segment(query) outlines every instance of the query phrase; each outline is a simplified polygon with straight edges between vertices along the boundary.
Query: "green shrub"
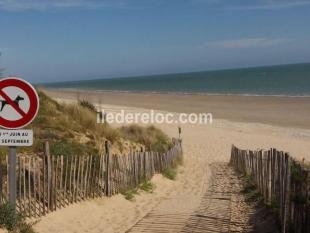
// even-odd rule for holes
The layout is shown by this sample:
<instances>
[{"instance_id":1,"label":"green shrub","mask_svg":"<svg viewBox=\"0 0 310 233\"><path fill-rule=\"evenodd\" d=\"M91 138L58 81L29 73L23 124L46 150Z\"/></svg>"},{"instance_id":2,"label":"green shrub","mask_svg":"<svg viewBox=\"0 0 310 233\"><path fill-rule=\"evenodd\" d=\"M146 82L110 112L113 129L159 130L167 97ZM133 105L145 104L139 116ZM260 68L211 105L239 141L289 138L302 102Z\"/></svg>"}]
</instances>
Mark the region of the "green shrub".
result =
<instances>
[{"instance_id":1,"label":"green shrub","mask_svg":"<svg viewBox=\"0 0 310 233\"><path fill-rule=\"evenodd\" d=\"M163 176L171 180L175 180L177 175L177 170L174 168L169 168L167 169L166 169L162 172Z\"/></svg>"},{"instance_id":2,"label":"green shrub","mask_svg":"<svg viewBox=\"0 0 310 233\"><path fill-rule=\"evenodd\" d=\"M33 224L27 223L22 215L17 213L15 210L15 208L12 204L6 203L1 206L0 207L0 227L6 228L7 230L11 232L22 233L35 233L34 229L32 227Z\"/></svg>"},{"instance_id":3,"label":"green shrub","mask_svg":"<svg viewBox=\"0 0 310 233\"><path fill-rule=\"evenodd\" d=\"M244 184L243 188L241 192L245 195L245 200L248 202L255 202L261 200L261 195L256 186L251 176L246 176L244 179Z\"/></svg>"},{"instance_id":4,"label":"green shrub","mask_svg":"<svg viewBox=\"0 0 310 233\"><path fill-rule=\"evenodd\" d=\"M125 199L131 201L133 201L136 194L138 194L138 190L136 189L131 189L121 192L122 195L124 195Z\"/></svg>"},{"instance_id":5,"label":"green shrub","mask_svg":"<svg viewBox=\"0 0 310 233\"><path fill-rule=\"evenodd\" d=\"M146 192L152 193L153 192L155 188L155 184L154 184L150 181L146 181L144 182L140 185L140 189Z\"/></svg>"},{"instance_id":6,"label":"green shrub","mask_svg":"<svg viewBox=\"0 0 310 233\"><path fill-rule=\"evenodd\" d=\"M21 221L21 217L20 215L16 213L15 208L14 206L8 203L4 204L0 207L0 226L5 227L7 230L12 231L16 228L19 221Z\"/></svg>"},{"instance_id":7,"label":"green shrub","mask_svg":"<svg viewBox=\"0 0 310 233\"><path fill-rule=\"evenodd\" d=\"M144 181L139 185L139 189L138 188L132 188L121 192L122 195L124 195L125 199L131 201L133 201L135 199L135 195L139 194L138 190L140 189L146 192L152 193L154 191L155 187L155 186L152 182L148 181Z\"/></svg>"}]
</instances>

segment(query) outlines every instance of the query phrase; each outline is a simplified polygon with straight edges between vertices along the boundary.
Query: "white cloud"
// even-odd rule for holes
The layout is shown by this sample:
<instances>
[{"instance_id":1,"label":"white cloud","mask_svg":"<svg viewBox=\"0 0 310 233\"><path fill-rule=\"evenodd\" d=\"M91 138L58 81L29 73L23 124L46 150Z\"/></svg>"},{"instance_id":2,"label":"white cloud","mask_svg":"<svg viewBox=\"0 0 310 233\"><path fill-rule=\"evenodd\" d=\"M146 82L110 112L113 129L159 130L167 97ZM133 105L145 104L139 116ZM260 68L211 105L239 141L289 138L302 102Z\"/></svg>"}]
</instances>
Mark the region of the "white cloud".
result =
<instances>
[{"instance_id":1,"label":"white cloud","mask_svg":"<svg viewBox=\"0 0 310 233\"><path fill-rule=\"evenodd\" d=\"M82 8L95 9L116 6L121 6L124 4L122 1L116 0L112 1L96 0L0 0L0 9L4 10L13 11L37 10L43 10L51 8Z\"/></svg>"},{"instance_id":2,"label":"white cloud","mask_svg":"<svg viewBox=\"0 0 310 233\"><path fill-rule=\"evenodd\" d=\"M205 4L217 8L233 10L272 10L283 9L287 8L300 7L310 5L310 0L251 0L253 1L245 0L234 1L230 0L191 0L191 2L198 5L199 4Z\"/></svg>"},{"instance_id":3,"label":"white cloud","mask_svg":"<svg viewBox=\"0 0 310 233\"><path fill-rule=\"evenodd\" d=\"M292 0L287 1L283 0L279 1L275 0L270 0L266 1L262 1L262 3L250 5L232 5L225 7L226 9L233 10L273 10L289 8L305 6L310 5L310 1L306 0L299 1L299 0L292 1Z\"/></svg>"},{"instance_id":4,"label":"white cloud","mask_svg":"<svg viewBox=\"0 0 310 233\"><path fill-rule=\"evenodd\" d=\"M206 42L203 46L203 47L229 49L238 49L249 48L266 47L285 43L290 41L284 38L241 38L243 39L228 40L216 41L212 41Z\"/></svg>"},{"instance_id":5,"label":"white cloud","mask_svg":"<svg viewBox=\"0 0 310 233\"><path fill-rule=\"evenodd\" d=\"M68 8L100 9L108 7L129 7L129 5L141 6L141 4L151 5L160 2L163 4L167 4L167 0L151 0L147 1L123 0L0 0L0 10L17 11L34 10L38 10ZM267 10L287 8L310 5L310 0L258 0L252 1L244 0L238 3L230 0L182 0L179 4L186 2L195 5L213 6L215 8L234 10Z\"/></svg>"}]
</instances>

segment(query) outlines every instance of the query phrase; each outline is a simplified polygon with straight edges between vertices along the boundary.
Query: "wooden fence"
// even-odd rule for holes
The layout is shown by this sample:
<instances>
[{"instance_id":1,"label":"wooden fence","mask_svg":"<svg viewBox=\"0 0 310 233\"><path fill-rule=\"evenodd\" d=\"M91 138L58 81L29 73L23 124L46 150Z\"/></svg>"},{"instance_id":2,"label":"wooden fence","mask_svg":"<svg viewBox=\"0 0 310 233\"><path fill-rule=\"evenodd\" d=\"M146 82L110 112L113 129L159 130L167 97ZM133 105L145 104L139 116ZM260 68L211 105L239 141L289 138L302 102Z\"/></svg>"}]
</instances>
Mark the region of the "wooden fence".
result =
<instances>
[{"instance_id":1,"label":"wooden fence","mask_svg":"<svg viewBox=\"0 0 310 233\"><path fill-rule=\"evenodd\" d=\"M281 232L286 233L310 233L310 170L301 163L289 156L289 154L275 149L271 149L267 151L259 150L257 151L241 150L233 146L231 152L231 158L230 162L238 171L251 176L262 196L266 204L278 210L279 218L281 226Z\"/></svg>"},{"instance_id":2,"label":"wooden fence","mask_svg":"<svg viewBox=\"0 0 310 233\"><path fill-rule=\"evenodd\" d=\"M174 145L170 150L164 153L152 152L133 152L126 155L110 155L107 145L105 154L93 156L54 156L49 153L48 143L45 144L45 155L32 157L21 155L17 155L17 166L16 170L17 184L17 200L16 205L17 211L29 217L39 217L48 213L64 207L72 203L78 202L86 199L105 196L110 196L138 186L142 182L149 179L156 173L160 173L167 168L175 166L182 157L182 148L180 140L175 140ZM0 161L0 204L8 201L8 161L6 156L6 161Z\"/></svg>"}]
</instances>

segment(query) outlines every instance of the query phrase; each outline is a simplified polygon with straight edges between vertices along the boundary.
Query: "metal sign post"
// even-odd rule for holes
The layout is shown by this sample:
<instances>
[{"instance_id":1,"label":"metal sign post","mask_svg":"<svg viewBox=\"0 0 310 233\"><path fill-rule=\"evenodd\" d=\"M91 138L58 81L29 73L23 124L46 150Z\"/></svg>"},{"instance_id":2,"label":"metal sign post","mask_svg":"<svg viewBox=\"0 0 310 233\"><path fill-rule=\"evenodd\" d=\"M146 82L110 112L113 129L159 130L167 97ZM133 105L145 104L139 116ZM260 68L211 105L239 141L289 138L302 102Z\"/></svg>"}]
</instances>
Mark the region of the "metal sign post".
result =
<instances>
[{"instance_id":1,"label":"metal sign post","mask_svg":"<svg viewBox=\"0 0 310 233\"><path fill-rule=\"evenodd\" d=\"M9 156L8 160L9 164L9 203L15 206L16 204L16 147L14 146L10 146L9 149Z\"/></svg>"}]
</instances>

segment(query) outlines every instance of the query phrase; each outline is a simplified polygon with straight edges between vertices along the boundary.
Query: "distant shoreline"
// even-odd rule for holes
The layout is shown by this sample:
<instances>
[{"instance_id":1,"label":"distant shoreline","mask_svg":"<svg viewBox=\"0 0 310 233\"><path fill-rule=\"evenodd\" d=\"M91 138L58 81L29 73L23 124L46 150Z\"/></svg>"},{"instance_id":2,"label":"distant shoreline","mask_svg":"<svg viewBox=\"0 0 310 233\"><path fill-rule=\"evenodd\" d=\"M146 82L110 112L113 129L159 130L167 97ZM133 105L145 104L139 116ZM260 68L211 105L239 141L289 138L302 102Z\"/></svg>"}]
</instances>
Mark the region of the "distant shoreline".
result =
<instances>
[{"instance_id":1,"label":"distant shoreline","mask_svg":"<svg viewBox=\"0 0 310 233\"><path fill-rule=\"evenodd\" d=\"M41 88L43 89L56 91L73 92L85 92L106 93L127 93L148 94L155 94L162 95L169 94L176 95L203 96L230 96L251 97L273 97L304 98L309 98L310 96L310 95L284 95L278 94L280 95L274 94L259 94L243 93L245 94L239 93L220 93L198 92L189 92L167 91L153 91L131 90L110 90L98 89L76 88L64 88L46 87Z\"/></svg>"}]
</instances>

